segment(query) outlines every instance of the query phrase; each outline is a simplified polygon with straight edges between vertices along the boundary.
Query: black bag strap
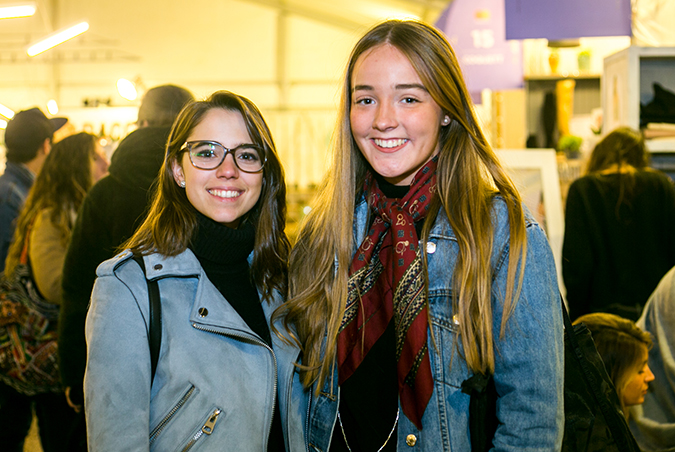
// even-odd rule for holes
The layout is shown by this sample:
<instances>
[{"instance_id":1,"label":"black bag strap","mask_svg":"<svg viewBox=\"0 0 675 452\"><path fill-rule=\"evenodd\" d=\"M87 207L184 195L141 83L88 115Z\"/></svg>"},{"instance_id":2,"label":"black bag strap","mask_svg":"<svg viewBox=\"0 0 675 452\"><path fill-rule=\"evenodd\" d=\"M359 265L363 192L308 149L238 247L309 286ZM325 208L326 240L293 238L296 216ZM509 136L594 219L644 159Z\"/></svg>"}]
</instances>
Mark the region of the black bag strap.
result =
<instances>
[{"instance_id":1,"label":"black bag strap","mask_svg":"<svg viewBox=\"0 0 675 452\"><path fill-rule=\"evenodd\" d=\"M590 370L583 351L576 338L574 327L571 321L565 304L561 294L560 296L565 329L569 343L572 347L576 358L586 380L590 388L592 388L596 399L613 437L616 440L625 439L621 425L621 420L616 418L616 413L609 404L609 400L604 395L596 393L595 389L600 387L599 382L595 381L593 374ZM622 446L628 448L627 450L636 450L633 444L622 440L618 446Z\"/></svg>"},{"instance_id":2,"label":"black bag strap","mask_svg":"<svg viewBox=\"0 0 675 452\"><path fill-rule=\"evenodd\" d=\"M162 331L161 324L161 302L159 288L157 280L147 280L149 299L149 326L148 331L151 362L151 385L154 380L157 365L159 358L159 354L161 346ZM145 278L146 270L142 255L134 255L133 258L140 266Z\"/></svg>"}]
</instances>

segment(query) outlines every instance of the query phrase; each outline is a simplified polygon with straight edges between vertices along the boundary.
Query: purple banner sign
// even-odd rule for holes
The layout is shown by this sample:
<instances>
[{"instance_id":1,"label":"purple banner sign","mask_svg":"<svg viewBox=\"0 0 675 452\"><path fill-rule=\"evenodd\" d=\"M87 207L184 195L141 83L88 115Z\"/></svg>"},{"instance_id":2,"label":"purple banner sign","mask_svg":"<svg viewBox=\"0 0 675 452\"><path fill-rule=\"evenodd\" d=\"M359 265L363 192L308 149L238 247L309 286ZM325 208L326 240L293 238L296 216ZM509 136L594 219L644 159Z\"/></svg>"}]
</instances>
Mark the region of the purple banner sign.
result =
<instances>
[{"instance_id":1,"label":"purple banner sign","mask_svg":"<svg viewBox=\"0 0 675 452\"><path fill-rule=\"evenodd\" d=\"M505 36L505 19L504 0L454 0L442 14L436 23L436 27L445 33L457 55L468 88L474 100L479 99L480 93L483 89L500 90L515 89L523 86L522 46L520 41L506 41Z\"/></svg>"},{"instance_id":2,"label":"purple banner sign","mask_svg":"<svg viewBox=\"0 0 675 452\"><path fill-rule=\"evenodd\" d=\"M583 37L608 36L631 36L631 0L505 0L506 26L506 39L545 38L551 40L573 39Z\"/></svg>"}]
</instances>

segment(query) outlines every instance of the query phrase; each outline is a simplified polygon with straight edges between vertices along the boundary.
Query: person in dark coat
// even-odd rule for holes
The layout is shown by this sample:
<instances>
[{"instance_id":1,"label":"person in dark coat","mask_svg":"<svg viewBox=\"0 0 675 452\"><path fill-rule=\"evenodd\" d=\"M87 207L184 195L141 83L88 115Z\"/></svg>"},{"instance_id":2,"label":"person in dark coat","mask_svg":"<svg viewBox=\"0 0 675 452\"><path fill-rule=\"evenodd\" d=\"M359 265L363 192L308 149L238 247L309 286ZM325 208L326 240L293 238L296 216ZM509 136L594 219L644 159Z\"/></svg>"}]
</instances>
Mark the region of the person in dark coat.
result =
<instances>
[{"instance_id":1,"label":"person in dark coat","mask_svg":"<svg viewBox=\"0 0 675 452\"><path fill-rule=\"evenodd\" d=\"M86 360L86 348L84 330L86 314L98 264L116 255L117 247L129 238L144 219L150 199L149 190L157 176L163 162L166 144L173 121L184 105L193 100L192 94L184 88L173 85L161 85L146 92L139 110L138 121L139 128L127 136L119 145L112 157L108 175L98 182L88 193L79 212L65 260L62 280L63 296L60 313L58 348L61 377L70 404L79 411L83 403L83 383Z\"/></svg>"},{"instance_id":2,"label":"person in dark coat","mask_svg":"<svg viewBox=\"0 0 675 452\"><path fill-rule=\"evenodd\" d=\"M588 165L588 174L573 182L569 190L566 205L562 269L570 315L573 319L590 312L607 312L635 321L639 316L645 303L661 279L675 263L675 188L671 180L664 174L648 167L649 160L643 138L639 131L623 127L610 133L595 147Z\"/></svg>"}]
</instances>

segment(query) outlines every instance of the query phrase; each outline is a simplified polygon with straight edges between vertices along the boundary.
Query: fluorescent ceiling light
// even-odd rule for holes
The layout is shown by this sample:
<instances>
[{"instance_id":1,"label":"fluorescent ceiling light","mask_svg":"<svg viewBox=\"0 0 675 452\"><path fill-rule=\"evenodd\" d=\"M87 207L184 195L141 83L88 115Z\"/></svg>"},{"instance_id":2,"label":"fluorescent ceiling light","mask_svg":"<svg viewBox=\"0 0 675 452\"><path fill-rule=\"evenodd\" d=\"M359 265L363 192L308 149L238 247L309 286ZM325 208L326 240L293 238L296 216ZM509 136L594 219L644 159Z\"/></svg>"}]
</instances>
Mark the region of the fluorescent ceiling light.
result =
<instances>
[{"instance_id":1,"label":"fluorescent ceiling light","mask_svg":"<svg viewBox=\"0 0 675 452\"><path fill-rule=\"evenodd\" d=\"M1 104L0 105L0 114L8 119L12 119L15 114L14 111L7 107Z\"/></svg>"},{"instance_id":2,"label":"fluorescent ceiling light","mask_svg":"<svg viewBox=\"0 0 675 452\"><path fill-rule=\"evenodd\" d=\"M0 6L0 19L16 18L21 17L28 17L34 15L36 8L35 4L31 2L27 3L21 4L15 4Z\"/></svg>"},{"instance_id":3,"label":"fluorescent ceiling light","mask_svg":"<svg viewBox=\"0 0 675 452\"><path fill-rule=\"evenodd\" d=\"M68 28L57 31L49 35L38 42L30 46L27 50L27 54L32 57L37 55L51 48L77 36L83 33L89 29L89 24L86 22L82 22L78 24Z\"/></svg>"},{"instance_id":4,"label":"fluorescent ceiling light","mask_svg":"<svg viewBox=\"0 0 675 452\"><path fill-rule=\"evenodd\" d=\"M117 82L117 88L120 95L125 99L132 101L137 98L137 91L134 83L126 79L120 78Z\"/></svg>"}]
</instances>

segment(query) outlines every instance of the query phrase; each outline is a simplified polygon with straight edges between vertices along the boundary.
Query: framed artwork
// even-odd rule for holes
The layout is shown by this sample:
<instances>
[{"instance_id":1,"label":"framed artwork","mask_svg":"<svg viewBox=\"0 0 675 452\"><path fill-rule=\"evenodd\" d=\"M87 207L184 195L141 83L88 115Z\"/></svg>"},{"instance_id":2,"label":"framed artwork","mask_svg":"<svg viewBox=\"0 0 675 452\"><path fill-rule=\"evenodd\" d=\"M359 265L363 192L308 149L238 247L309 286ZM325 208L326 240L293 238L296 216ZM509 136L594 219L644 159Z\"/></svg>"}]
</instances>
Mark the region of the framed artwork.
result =
<instances>
[{"instance_id":1,"label":"framed artwork","mask_svg":"<svg viewBox=\"0 0 675 452\"><path fill-rule=\"evenodd\" d=\"M555 258L559 287L563 289L562 272L562 247L564 232L564 219L556 156L555 149L498 149L496 153L516 185L526 206L542 227L546 233Z\"/></svg>"}]
</instances>

